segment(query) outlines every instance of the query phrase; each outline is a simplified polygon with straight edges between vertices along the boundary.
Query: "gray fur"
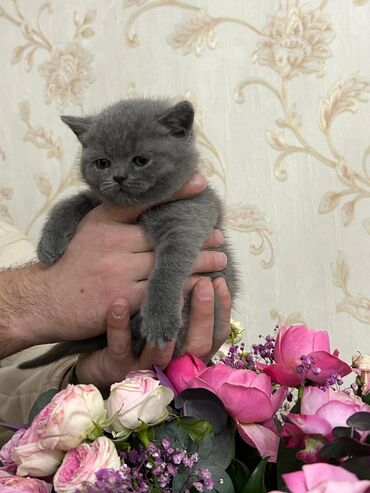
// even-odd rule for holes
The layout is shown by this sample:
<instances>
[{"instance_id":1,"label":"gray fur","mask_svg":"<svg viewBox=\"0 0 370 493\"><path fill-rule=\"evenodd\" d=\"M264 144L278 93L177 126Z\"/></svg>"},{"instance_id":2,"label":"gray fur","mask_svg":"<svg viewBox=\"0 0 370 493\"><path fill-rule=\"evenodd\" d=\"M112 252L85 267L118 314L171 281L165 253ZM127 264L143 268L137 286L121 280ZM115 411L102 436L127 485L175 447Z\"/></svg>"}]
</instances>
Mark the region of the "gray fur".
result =
<instances>
[{"instance_id":1,"label":"gray fur","mask_svg":"<svg viewBox=\"0 0 370 493\"><path fill-rule=\"evenodd\" d=\"M135 352L139 353L144 339L159 346L177 337L177 351L181 350L185 335L190 301L186 300L182 313L180 307L180 300L185 280L191 273L193 265L205 240L215 227L222 229L223 205L210 186L199 195L188 199L152 206L170 198L198 169L199 158L192 129L194 113L191 103L184 101L174 106L166 100L136 99L121 101L107 108L96 116L82 117L62 117L63 121L70 126L82 145L81 164L81 173L90 190L62 201L53 208L43 229L38 248L39 259L46 264L52 264L62 255L75 232L79 222L90 210L102 202L110 202L121 207L135 206L152 207L140 217L139 222L143 224L155 248L156 260L155 267L149 282L147 297L140 313L131 318ZM21 365L28 368L46 364L65 355L95 350L106 345L106 335L89 340L59 343L46 355ZM221 272L206 274L213 279L220 276L226 279L232 297L236 295L237 287L236 275L230 250L226 245L219 249L227 254L228 266ZM214 339L220 338L223 323L219 304L216 299ZM105 158L110 160L110 166L105 169L97 169L96 160ZM135 156L144 156L152 161L139 167L133 160ZM106 161L100 162L99 166L106 165Z\"/></svg>"}]
</instances>

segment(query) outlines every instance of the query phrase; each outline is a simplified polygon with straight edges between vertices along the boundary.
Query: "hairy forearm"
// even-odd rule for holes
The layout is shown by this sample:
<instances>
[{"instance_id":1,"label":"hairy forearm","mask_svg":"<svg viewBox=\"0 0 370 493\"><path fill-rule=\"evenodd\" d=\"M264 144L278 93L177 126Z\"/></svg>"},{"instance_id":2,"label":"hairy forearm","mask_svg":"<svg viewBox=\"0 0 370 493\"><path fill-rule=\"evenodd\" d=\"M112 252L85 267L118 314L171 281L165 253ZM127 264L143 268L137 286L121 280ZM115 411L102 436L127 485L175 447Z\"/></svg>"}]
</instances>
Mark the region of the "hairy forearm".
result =
<instances>
[{"instance_id":1,"label":"hairy forearm","mask_svg":"<svg viewBox=\"0 0 370 493\"><path fill-rule=\"evenodd\" d=\"M48 329L53 317L50 299L50 291L45 269L39 264L33 263L17 268L0 271L0 359L18 351L34 345L53 341L52 330L50 334Z\"/></svg>"}]
</instances>

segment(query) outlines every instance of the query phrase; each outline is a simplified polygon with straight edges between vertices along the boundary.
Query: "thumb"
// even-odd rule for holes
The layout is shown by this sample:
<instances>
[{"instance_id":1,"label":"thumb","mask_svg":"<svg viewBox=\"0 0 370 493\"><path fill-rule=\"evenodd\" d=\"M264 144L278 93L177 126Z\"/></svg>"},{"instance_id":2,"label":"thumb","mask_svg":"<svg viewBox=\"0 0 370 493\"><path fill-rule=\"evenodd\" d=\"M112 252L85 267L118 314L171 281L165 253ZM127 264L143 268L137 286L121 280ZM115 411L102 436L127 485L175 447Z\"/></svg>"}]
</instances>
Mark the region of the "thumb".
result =
<instances>
[{"instance_id":1,"label":"thumb","mask_svg":"<svg viewBox=\"0 0 370 493\"><path fill-rule=\"evenodd\" d=\"M99 211L99 216L101 220L106 221L113 221L120 222L128 224L131 223L135 223L138 217L146 210L142 207L133 207L121 208L117 206L107 203L103 203L95 209Z\"/></svg>"},{"instance_id":2,"label":"thumb","mask_svg":"<svg viewBox=\"0 0 370 493\"><path fill-rule=\"evenodd\" d=\"M131 353L131 343L130 320L130 309L128 301L124 298L115 298L108 311L107 320L107 344L109 352L113 355L116 355L122 357Z\"/></svg>"}]
</instances>

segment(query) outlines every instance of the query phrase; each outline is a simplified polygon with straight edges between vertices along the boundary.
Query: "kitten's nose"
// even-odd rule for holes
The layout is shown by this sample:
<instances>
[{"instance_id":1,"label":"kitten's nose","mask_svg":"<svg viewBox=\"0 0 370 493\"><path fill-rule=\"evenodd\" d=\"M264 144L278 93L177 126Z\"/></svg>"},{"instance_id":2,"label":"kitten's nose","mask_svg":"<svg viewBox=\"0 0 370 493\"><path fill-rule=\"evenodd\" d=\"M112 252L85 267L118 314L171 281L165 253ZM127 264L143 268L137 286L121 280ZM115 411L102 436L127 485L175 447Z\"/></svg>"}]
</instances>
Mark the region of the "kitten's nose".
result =
<instances>
[{"instance_id":1,"label":"kitten's nose","mask_svg":"<svg viewBox=\"0 0 370 493\"><path fill-rule=\"evenodd\" d=\"M113 176L113 180L119 184L121 185L122 183L126 178L126 176Z\"/></svg>"}]
</instances>

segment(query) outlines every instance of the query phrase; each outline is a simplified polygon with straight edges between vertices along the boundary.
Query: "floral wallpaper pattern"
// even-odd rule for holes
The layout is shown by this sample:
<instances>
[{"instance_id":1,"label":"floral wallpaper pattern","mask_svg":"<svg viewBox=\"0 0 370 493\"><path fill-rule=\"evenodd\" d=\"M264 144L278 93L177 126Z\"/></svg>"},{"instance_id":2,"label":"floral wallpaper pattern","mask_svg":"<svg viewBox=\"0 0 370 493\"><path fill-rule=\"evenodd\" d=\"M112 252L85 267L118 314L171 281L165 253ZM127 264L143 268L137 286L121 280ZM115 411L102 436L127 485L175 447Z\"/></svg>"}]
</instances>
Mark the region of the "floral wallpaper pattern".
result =
<instances>
[{"instance_id":1,"label":"floral wallpaper pattern","mask_svg":"<svg viewBox=\"0 0 370 493\"><path fill-rule=\"evenodd\" d=\"M259 2L252 0L49 0L0 0L0 28L3 42L0 46L2 127L0 131L0 219L15 225L36 244L46 212L59 198L81 186L75 163L78 147L72 135L59 119L60 113L82 114L95 111L118 98L152 95L191 99L196 109L195 127L202 157L201 169L226 202L226 225L239 262L243 286L234 314L246 327L249 341L272 330L277 323L301 323L329 329L336 346L345 347L348 357L356 350L370 351L370 247L370 126L366 124L370 116L370 60L368 56L370 4L369 0L266 0Z\"/></svg>"}]
</instances>

